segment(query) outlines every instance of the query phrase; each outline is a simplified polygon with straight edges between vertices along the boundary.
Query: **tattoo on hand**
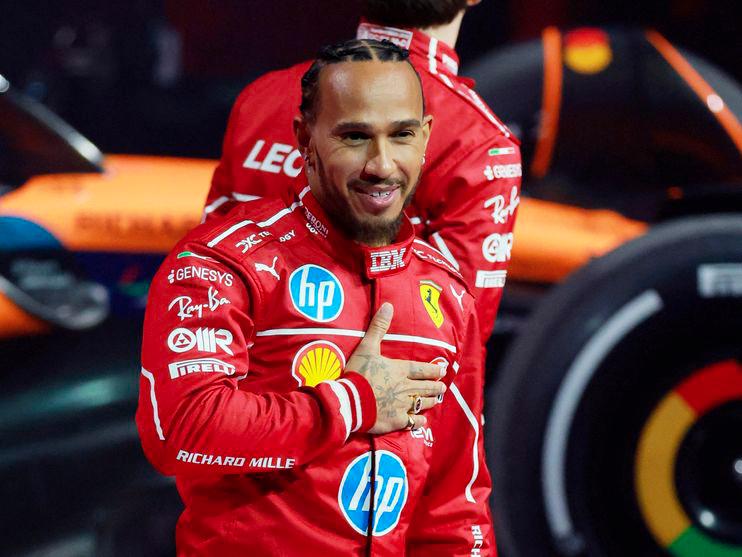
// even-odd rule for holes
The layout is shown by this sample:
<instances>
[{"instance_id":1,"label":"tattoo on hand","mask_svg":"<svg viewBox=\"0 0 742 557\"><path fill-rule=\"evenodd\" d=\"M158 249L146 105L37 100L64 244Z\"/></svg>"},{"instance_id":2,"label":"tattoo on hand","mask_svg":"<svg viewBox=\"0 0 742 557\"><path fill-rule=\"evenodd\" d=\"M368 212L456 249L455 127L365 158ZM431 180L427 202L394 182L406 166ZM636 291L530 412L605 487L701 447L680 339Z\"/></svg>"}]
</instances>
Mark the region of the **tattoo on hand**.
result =
<instances>
[{"instance_id":1,"label":"tattoo on hand","mask_svg":"<svg viewBox=\"0 0 742 557\"><path fill-rule=\"evenodd\" d=\"M402 382L393 380L396 378L392 375L392 368L382 356L370 355L356 354L355 356L362 359L362 363L359 367L358 372L372 379L371 383L373 387L378 406L378 412L384 415L388 418L393 418L397 415L398 411L399 402L403 402L406 397Z\"/></svg>"}]
</instances>

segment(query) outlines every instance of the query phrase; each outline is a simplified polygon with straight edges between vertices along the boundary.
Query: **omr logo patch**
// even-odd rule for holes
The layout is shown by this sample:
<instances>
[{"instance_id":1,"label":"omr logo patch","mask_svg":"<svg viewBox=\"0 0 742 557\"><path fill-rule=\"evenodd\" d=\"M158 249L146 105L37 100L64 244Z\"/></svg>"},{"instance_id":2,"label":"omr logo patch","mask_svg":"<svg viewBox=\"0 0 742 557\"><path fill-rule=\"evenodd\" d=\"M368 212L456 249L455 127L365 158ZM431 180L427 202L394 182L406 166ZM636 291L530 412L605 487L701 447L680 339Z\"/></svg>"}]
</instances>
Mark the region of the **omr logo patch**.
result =
<instances>
[{"instance_id":1,"label":"omr logo patch","mask_svg":"<svg viewBox=\"0 0 742 557\"><path fill-rule=\"evenodd\" d=\"M393 530L398 523L408 496L408 479L406 469L401 459L392 452L384 450L375 451L374 504L373 536L382 536ZM338 502L344 516L353 529L361 535L367 535L369 523L371 482L371 451L357 457L348 465L342 479L338 493Z\"/></svg>"},{"instance_id":2,"label":"omr logo patch","mask_svg":"<svg viewBox=\"0 0 742 557\"><path fill-rule=\"evenodd\" d=\"M338 379L345 365L345 356L338 346L330 342L321 340L311 342L302 347L295 355L292 365L292 374L300 386L308 386L313 387L323 381Z\"/></svg>"}]
</instances>

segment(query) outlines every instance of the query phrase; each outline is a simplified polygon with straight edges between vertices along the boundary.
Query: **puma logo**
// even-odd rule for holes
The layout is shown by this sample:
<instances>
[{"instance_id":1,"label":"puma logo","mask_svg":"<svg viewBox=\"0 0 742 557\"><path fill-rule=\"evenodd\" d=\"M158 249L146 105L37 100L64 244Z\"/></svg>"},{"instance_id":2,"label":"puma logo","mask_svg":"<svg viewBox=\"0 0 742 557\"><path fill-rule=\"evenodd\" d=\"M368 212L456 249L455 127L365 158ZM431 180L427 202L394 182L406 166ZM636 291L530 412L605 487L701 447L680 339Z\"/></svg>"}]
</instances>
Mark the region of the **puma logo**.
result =
<instances>
[{"instance_id":1,"label":"puma logo","mask_svg":"<svg viewBox=\"0 0 742 557\"><path fill-rule=\"evenodd\" d=\"M461 293L457 293L453 286L454 285L450 285L450 289L452 293L452 294L456 299L462 311L463 311L463 301L462 303L463 296L465 292L465 289L462 290Z\"/></svg>"},{"instance_id":2,"label":"puma logo","mask_svg":"<svg viewBox=\"0 0 742 557\"><path fill-rule=\"evenodd\" d=\"M268 272L272 275L278 280L280 280L280 276L278 274L275 270L275 267L279 256L274 256L272 264L270 267L264 264L260 263L255 263L255 268L257 272L264 271Z\"/></svg>"}]
</instances>

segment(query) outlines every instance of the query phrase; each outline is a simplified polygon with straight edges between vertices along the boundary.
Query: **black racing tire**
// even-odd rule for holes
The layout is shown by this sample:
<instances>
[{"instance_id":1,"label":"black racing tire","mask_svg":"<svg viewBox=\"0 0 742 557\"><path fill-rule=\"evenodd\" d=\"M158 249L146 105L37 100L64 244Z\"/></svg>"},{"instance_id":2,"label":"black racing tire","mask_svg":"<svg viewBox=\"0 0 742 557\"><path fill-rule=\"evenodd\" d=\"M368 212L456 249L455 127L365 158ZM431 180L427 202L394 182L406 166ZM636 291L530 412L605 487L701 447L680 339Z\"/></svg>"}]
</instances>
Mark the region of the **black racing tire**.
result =
<instances>
[{"instance_id":1,"label":"black racing tire","mask_svg":"<svg viewBox=\"0 0 742 557\"><path fill-rule=\"evenodd\" d=\"M494 482L492 507L502 557L629 557L656 556L689 557L742 556L742 426L742 351L742 214L684 219L654 227L647 234L586 265L546 295L507 354L496 383L487 392L487 450ZM687 428L677 431L677 442L672 451L648 433L678 392L711 400L701 412L683 407ZM664 495L671 492L674 515L663 513ZM655 497L657 486L668 488ZM651 478L665 478L654 486ZM707 381L699 392L699 380Z\"/></svg>"}]
</instances>

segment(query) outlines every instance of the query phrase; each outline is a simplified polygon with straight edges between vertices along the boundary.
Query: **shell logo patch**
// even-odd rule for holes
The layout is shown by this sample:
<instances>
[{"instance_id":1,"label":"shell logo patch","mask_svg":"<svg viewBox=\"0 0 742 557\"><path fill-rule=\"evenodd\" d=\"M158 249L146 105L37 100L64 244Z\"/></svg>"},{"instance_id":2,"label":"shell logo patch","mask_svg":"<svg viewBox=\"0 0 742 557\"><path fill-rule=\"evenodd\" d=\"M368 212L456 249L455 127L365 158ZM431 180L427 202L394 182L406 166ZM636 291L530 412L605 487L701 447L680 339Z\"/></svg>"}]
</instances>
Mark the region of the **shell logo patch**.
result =
<instances>
[{"instance_id":1,"label":"shell logo patch","mask_svg":"<svg viewBox=\"0 0 742 557\"><path fill-rule=\"evenodd\" d=\"M439 300L442 288L432 281L428 280L422 280L419 287L421 299L426 310L431 319L437 328L440 328L444 321L444 317L439 305Z\"/></svg>"},{"instance_id":2,"label":"shell logo patch","mask_svg":"<svg viewBox=\"0 0 742 557\"><path fill-rule=\"evenodd\" d=\"M564 38L564 60L566 65L575 72L585 74L595 74L604 70L612 62L612 51L608 34L603 30L595 28L581 28L567 33Z\"/></svg>"},{"instance_id":3,"label":"shell logo patch","mask_svg":"<svg viewBox=\"0 0 742 557\"><path fill-rule=\"evenodd\" d=\"M295 355L292 365L292 375L297 381L299 386L308 386L313 387L324 381L338 379L346 363L344 355L340 348L331 342L321 340L311 342L302 347Z\"/></svg>"}]
</instances>

